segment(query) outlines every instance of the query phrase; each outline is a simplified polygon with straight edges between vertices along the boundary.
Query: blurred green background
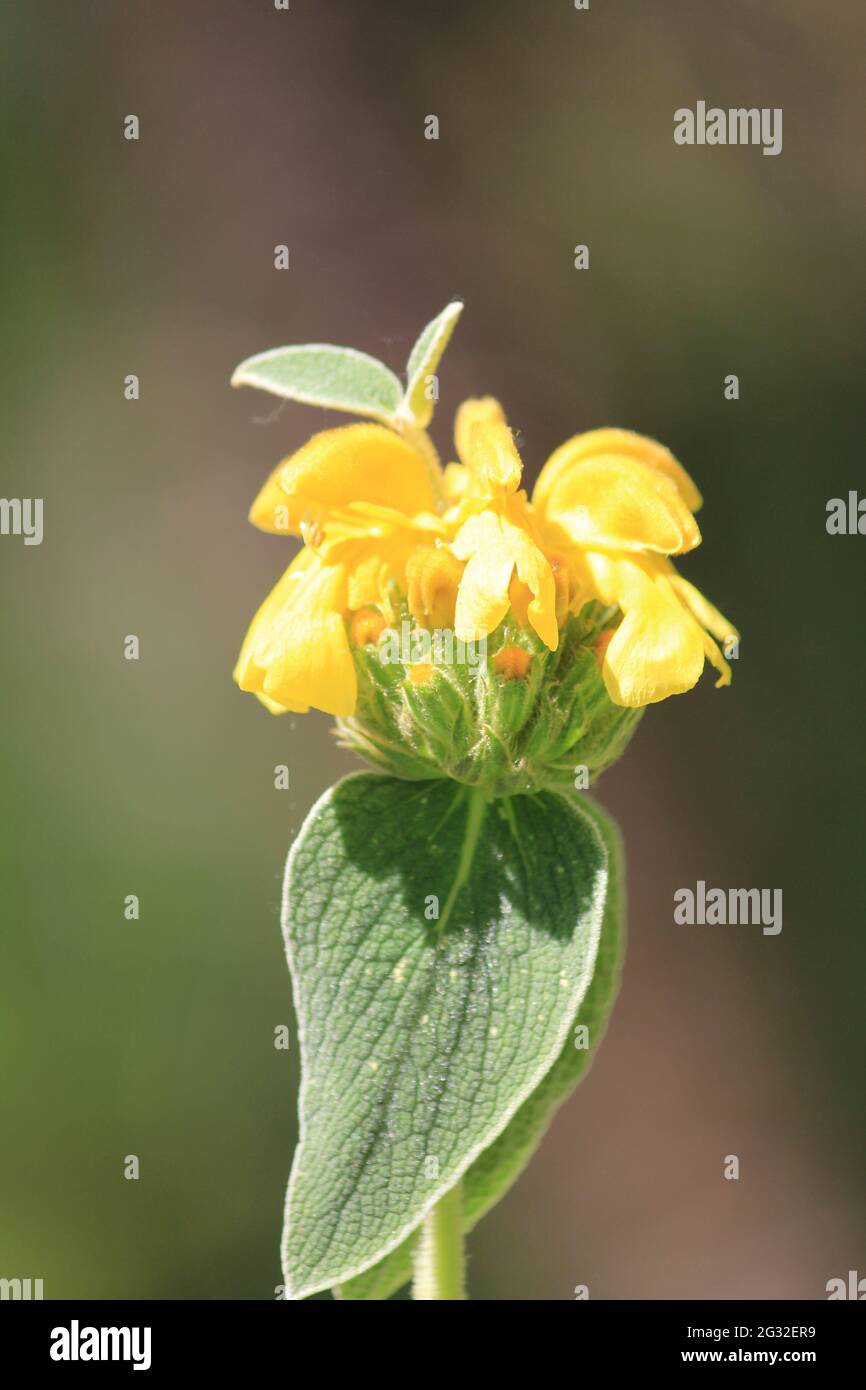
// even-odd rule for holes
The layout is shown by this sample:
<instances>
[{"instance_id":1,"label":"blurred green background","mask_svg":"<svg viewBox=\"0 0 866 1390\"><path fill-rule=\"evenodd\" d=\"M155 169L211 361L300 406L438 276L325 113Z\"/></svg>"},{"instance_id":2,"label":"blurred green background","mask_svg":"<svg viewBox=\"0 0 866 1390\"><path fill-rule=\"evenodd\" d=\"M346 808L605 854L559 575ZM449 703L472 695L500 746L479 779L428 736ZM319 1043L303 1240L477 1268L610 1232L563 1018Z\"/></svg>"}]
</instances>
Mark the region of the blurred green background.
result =
<instances>
[{"instance_id":1,"label":"blurred green background","mask_svg":"<svg viewBox=\"0 0 866 1390\"><path fill-rule=\"evenodd\" d=\"M245 511L271 466L331 417L227 386L239 359L280 342L336 341L374 352L399 372L418 329L455 294L468 306L445 361L434 435L447 453L454 405L467 394L495 393L506 405L531 479L555 445L577 430L613 423L657 436L675 450L704 490L703 546L682 568L743 630L731 690L700 689L650 710L625 760L602 780L599 799L620 819L629 852L630 942L623 992L596 1064L523 1178L472 1239L470 1281L476 1299L567 1299L584 1282L594 1298L823 1297L827 1279L866 1269L863 783L863 538L826 535L825 502L863 484L864 198L861 70L866 13L855 1L605 2L578 13L569 0L441 6L296 0L282 13L268 0L89 0L73 7L13 0L1 9L4 496L45 497L45 543L0 538L3 606L0 1276L44 1278L46 1298L273 1298L284 1187L293 1145L298 1052L274 1050L274 1027L293 1020L277 915L284 854L313 799L350 764L322 716L273 720L229 678L247 621L286 563L292 543L253 531ZM784 152L674 145L673 110L696 103L784 108ZM673 925L673 892L696 883L784 889L784 931ZM273 790L273 766L290 765L292 791ZM725 1154L740 1156L740 1182L722 1179ZM273 269L274 244L289 244L291 270ZM140 375L141 400L123 400L126 374ZM139 1155L141 1180L123 1179L124 1155ZM128 893L140 895L141 921L123 919ZM590 246L590 270L573 269L575 244ZM140 636L141 660L122 659L128 633ZM740 376L740 401L723 399L726 374ZM137 144L121 134L128 113L142 122ZM422 136L429 113L440 116L438 143Z\"/></svg>"}]
</instances>

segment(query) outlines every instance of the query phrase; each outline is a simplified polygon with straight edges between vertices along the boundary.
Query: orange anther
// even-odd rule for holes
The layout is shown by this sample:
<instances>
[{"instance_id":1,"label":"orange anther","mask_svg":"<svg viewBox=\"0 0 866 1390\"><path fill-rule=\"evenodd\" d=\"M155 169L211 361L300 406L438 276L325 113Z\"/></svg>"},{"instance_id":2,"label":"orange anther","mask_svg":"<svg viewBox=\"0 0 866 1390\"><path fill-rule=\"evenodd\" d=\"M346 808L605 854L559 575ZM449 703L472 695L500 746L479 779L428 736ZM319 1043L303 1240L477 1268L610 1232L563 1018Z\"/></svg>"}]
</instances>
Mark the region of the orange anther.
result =
<instances>
[{"instance_id":1,"label":"orange anther","mask_svg":"<svg viewBox=\"0 0 866 1390\"><path fill-rule=\"evenodd\" d=\"M385 618L375 609L367 607L359 610L354 614L351 620L350 633L352 642L357 646L363 646L376 643L385 626Z\"/></svg>"},{"instance_id":2,"label":"orange anther","mask_svg":"<svg viewBox=\"0 0 866 1390\"><path fill-rule=\"evenodd\" d=\"M420 686L426 686L432 683L434 675L434 668L431 664L418 662L410 666L408 672L408 679L413 685Z\"/></svg>"},{"instance_id":3,"label":"orange anther","mask_svg":"<svg viewBox=\"0 0 866 1390\"><path fill-rule=\"evenodd\" d=\"M532 658L531 653L518 646L505 646L498 651L493 660L494 671L508 679L523 678L528 671Z\"/></svg>"}]
</instances>

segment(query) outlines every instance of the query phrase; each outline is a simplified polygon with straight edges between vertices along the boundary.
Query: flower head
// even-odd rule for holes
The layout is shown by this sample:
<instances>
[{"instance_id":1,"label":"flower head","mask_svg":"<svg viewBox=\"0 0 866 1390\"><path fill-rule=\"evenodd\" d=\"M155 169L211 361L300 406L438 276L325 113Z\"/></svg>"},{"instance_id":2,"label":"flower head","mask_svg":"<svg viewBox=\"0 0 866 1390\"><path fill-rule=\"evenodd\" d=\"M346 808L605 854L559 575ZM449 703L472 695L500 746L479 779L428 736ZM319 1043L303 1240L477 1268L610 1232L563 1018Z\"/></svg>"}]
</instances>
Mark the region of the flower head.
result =
<instances>
[{"instance_id":1,"label":"flower head","mask_svg":"<svg viewBox=\"0 0 866 1390\"><path fill-rule=\"evenodd\" d=\"M531 496L522 487L522 461L500 404L490 397L465 401L455 417L456 460L441 470L417 408L420 368L415 364L415 416L404 401L384 422L355 424L321 432L277 467L254 501L249 519L263 530L302 538L302 547L252 621L236 667L235 679L274 711L320 709L346 720L369 706L358 683L373 680L429 724L431 704L444 692L440 665L417 661L396 677L369 665L393 625L404 621L428 631L452 630L459 644L493 643L489 660L473 673L478 730L485 729L486 690L507 689L508 719L524 728L545 722L532 712L544 679L564 681L563 641L572 666L578 653L610 705L633 711L694 687L708 659L718 672L717 685L729 684L731 671L717 643L737 636L732 626L674 567L673 558L691 552L701 541L695 516L702 499L689 475L663 445L623 429L601 429L574 436L556 449L543 467Z\"/></svg>"}]
</instances>

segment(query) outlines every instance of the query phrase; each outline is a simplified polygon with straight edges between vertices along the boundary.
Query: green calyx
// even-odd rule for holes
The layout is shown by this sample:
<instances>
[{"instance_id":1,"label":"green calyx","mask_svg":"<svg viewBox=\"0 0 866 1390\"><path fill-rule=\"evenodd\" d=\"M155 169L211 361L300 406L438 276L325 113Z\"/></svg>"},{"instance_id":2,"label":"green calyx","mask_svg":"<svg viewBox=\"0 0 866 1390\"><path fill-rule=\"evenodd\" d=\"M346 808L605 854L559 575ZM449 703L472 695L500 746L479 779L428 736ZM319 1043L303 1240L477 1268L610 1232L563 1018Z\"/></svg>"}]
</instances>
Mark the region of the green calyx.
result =
<instances>
[{"instance_id":1,"label":"green calyx","mask_svg":"<svg viewBox=\"0 0 866 1390\"><path fill-rule=\"evenodd\" d=\"M375 767L400 778L416 780L448 777L493 796L586 789L625 750L643 711L614 705L607 694L594 649L611 622L610 612L594 602L568 618L554 653L532 632L508 617L484 643L461 645L450 632L428 633L404 608L393 628L386 629L375 643L352 647L359 683L355 715L338 721L339 741Z\"/></svg>"}]
</instances>

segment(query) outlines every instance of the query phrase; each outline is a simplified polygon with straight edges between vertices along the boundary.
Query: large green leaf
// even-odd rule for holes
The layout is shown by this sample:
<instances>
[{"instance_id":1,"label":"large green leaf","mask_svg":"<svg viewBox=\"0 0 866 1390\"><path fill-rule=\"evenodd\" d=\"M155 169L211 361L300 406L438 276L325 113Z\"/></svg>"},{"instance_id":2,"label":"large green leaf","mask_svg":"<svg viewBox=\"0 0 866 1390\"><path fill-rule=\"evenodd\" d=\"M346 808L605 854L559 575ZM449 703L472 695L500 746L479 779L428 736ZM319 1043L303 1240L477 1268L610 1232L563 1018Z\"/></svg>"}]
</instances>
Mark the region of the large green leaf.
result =
<instances>
[{"instance_id":1,"label":"large green leaf","mask_svg":"<svg viewBox=\"0 0 866 1390\"><path fill-rule=\"evenodd\" d=\"M453 301L433 320L424 329L412 349L407 366L407 388L399 411L418 426L425 427L432 418L434 403L427 391L429 379L434 375L464 306L461 301Z\"/></svg>"},{"instance_id":2,"label":"large green leaf","mask_svg":"<svg viewBox=\"0 0 866 1390\"><path fill-rule=\"evenodd\" d=\"M490 801L452 782L412 783L363 773L330 790L311 812L288 860L283 925L294 982L302 1052L301 1136L289 1185L283 1254L287 1297L300 1298L359 1276L404 1244L433 1204L490 1149L570 1045L573 1022L593 977L607 883L607 852L594 821L575 799L549 793ZM484 1207L497 1184L511 1180L497 1162L478 1184L477 1207ZM439 920L427 918L438 900Z\"/></svg>"},{"instance_id":3,"label":"large green leaf","mask_svg":"<svg viewBox=\"0 0 866 1390\"><path fill-rule=\"evenodd\" d=\"M242 362L232 375L232 386L249 385L295 401L371 417L392 425L403 393L400 381L383 363L365 353L324 343L276 348L256 355Z\"/></svg>"},{"instance_id":4,"label":"large green leaf","mask_svg":"<svg viewBox=\"0 0 866 1390\"><path fill-rule=\"evenodd\" d=\"M586 1073L603 1036L618 991L625 940L624 890L621 839L615 824L590 800L581 796L580 805L594 820L608 850L608 886L600 941L592 981L579 1008L559 1057L531 1095L526 1099L497 1139L479 1155L463 1177L464 1225L468 1233L520 1176L538 1146L558 1108ZM334 1293L346 1300L385 1300L412 1278L412 1252L417 1232L413 1232L402 1244L370 1268L337 1288ZM577 1028L586 1027L589 1047L575 1047L575 1041L584 1041Z\"/></svg>"},{"instance_id":5,"label":"large green leaf","mask_svg":"<svg viewBox=\"0 0 866 1390\"><path fill-rule=\"evenodd\" d=\"M574 1019L562 1051L537 1088L529 1096L500 1137L480 1155L466 1176L463 1203L467 1231L472 1228L515 1182L538 1147L559 1105L565 1100L588 1069L588 1065L603 1036L618 991L625 938L621 837L613 822L585 797L574 797L583 811L591 815L606 846L608 862L608 880L601 935L592 980ZM577 1045L584 1042L577 1029L586 1029L588 1046Z\"/></svg>"}]
</instances>

